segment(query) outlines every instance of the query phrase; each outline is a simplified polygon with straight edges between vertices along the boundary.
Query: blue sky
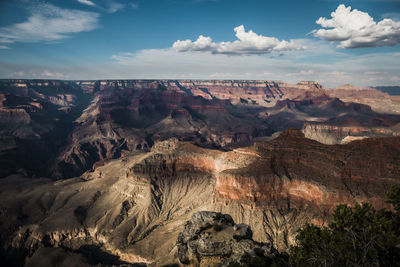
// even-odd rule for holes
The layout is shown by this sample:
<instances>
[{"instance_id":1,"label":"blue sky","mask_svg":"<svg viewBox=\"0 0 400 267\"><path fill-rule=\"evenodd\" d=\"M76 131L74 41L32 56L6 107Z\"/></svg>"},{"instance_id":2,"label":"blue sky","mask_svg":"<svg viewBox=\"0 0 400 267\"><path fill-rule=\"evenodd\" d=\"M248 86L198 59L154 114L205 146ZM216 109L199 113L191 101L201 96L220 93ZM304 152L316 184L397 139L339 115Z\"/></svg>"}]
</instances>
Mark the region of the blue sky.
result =
<instances>
[{"instance_id":1,"label":"blue sky","mask_svg":"<svg viewBox=\"0 0 400 267\"><path fill-rule=\"evenodd\" d=\"M400 85L400 0L374 0L342 1L326 0L282 1L250 0L245 1L233 0L56 0L52 1L36 0L1 0L0 5L0 78L92 79L263 79L296 82L302 80L316 80L329 87L350 83L360 86L375 85Z\"/></svg>"}]
</instances>

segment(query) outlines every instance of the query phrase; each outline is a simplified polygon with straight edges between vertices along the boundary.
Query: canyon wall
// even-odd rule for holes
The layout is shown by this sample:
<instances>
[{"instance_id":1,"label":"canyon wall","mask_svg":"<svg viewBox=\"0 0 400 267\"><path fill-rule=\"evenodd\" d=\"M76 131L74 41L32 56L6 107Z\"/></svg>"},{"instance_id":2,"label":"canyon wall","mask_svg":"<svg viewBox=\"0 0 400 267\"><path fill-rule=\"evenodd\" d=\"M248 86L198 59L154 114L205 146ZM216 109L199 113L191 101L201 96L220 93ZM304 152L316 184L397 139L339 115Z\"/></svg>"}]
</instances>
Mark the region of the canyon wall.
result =
<instances>
[{"instance_id":1,"label":"canyon wall","mask_svg":"<svg viewBox=\"0 0 400 267\"><path fill-rule=\"evenodd\" d=\"M371 202L377 208L386 207L385 194L392 184L400 184L400 137L384 138L371 138L342 145L327 145L308 139L298 130L289 129L270 142L258 142L251 146L224 152L200 147L173 139L155 144L151 150L109 161L77 178L57 181L11 177L1 180L0 193L3 201L0 205L1 216L2 247L8 256L12 255L11 247L24 249L26 255L32 255L42 246L63 246L75 251L84 245L91 244L98 246L128 262L173 263L176 259L175 241L179 232L183 230L184 224L194 212L202 210L217 211L231 215L235 222L248 224L254 233L253 238L258 241L270 242L281 251L293 243L296 230L306 222L326 224L335 205L342 203L352 204L357 201Z\"/></svg>"},{"instance_id":2,"label":"canyon wall","mask_svg":"<svg viewBox=\"0 0 400 267\"><path fill-rule=\"evenodd\" d=\"M0 80L0 87L0 141L2 154L0 158L0 178L17 172L56 178L76 177L109 159L114 159L130 153L148 151L154 143L174 137L184 141L189 141L204 147L228 149L249 145L260 138L267 137L291 127L303 128L306 136L328 144L347 142L366 137L399 135L400 115L377 112L375 106L388 107L399 105L386 94L370 88L360 89L349 86L333 90L327 89L315 82L308 81L292 84L276 81L210 80L109 80L87 81L25 80Z\"/></svg>"}]
</instances>

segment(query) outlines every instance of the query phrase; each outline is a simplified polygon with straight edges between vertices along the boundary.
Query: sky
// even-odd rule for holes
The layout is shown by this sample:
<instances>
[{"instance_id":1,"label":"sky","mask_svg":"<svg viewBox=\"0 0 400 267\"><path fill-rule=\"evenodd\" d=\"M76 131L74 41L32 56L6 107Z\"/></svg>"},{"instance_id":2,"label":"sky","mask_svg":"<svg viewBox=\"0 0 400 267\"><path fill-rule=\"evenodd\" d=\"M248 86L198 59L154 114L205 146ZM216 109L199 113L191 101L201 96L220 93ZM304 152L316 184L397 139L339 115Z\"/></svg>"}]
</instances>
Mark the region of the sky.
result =
<instances>
[{"instance_id":1,"label":"sky","mask_svg":"<svg viewBox=\"0 0 400 267\"><path fill-rule=\"evenodd\" d=\"M226 79L277 80L293 83L303 80L314 80L330 88L347 83L359 86L400 85L400 0L364 0L346 1L324 0L245 0L27 0L0 0L0 78L89 80L104 79Z\"/></svg>"}]
</instances>

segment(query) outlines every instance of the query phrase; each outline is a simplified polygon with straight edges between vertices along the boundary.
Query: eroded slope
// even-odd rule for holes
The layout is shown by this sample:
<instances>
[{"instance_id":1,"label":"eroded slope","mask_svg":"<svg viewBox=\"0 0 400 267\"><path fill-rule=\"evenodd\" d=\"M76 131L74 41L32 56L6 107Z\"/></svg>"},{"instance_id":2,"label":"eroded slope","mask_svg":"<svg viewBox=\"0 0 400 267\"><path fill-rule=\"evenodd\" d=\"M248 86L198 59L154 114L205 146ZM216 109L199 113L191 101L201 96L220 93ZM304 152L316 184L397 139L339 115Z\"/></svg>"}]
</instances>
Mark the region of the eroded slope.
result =
<instances>
[{"instance_id":1,"label":"eroded slope","mask_svg":"<svg viewBox=\"0 0 400 267\"><path fill-rule=\"evenodd\" d=\"M192 213L201 210L219 211L231 215L235 222L248 224L254 232L253 238L258 241L272 242L277 249L284 250L292 243L297 229L306 222L326 223L333 208L337 203L371 202L377 207L385 206L385 194L390 185L400 182L400 138L376 138L356 141L346 145L326 145L307 139L297 130L288 130L270 142L257 143L253 146L225 152L203 148L174 139L156 144L150 152L140 153L109 161L78 178L54 182L44 179L33 179L9 177L0 182L2 246L8 257L13 255L11 248L28 255L35 252L37 248L44 246L63 246L76 249L88 244L97 245L128 262L166 263L176 260L175 239Z\"/></svg>"}]
</instances>

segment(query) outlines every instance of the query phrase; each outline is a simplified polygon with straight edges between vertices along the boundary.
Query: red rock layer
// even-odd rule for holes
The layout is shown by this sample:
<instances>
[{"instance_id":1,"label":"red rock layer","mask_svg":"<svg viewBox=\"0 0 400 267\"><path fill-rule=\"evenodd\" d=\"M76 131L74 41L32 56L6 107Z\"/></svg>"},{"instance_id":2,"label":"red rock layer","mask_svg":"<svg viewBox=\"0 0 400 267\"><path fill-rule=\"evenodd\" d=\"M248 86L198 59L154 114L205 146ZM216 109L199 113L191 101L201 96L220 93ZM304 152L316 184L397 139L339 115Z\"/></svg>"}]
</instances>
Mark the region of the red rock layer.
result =
<instances>
[{"instance_id":1,"label":"red rock layer","mask_svg":"<svg viewBox=\"0 0 400 267\"><path fill-rule=\"evenodd\" d=\"M277 139L270 142L255 144L255 148L261 157L253 163L239 170L224 172L218 175L215 193L218 198L237 200L245 200L258 202L261 206L285 206L301 208L305 205L311 205L319 209L332 210L338 203L354 203L354 201L369 201L380 207L384 206L385 193L393 183L400 183L400 138L374 138L356 141L346 145L339 145L329 146L304 138L300 132L293 130L285 132Z\"/></svg>"}]
</instances>

